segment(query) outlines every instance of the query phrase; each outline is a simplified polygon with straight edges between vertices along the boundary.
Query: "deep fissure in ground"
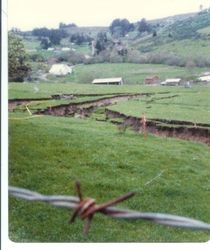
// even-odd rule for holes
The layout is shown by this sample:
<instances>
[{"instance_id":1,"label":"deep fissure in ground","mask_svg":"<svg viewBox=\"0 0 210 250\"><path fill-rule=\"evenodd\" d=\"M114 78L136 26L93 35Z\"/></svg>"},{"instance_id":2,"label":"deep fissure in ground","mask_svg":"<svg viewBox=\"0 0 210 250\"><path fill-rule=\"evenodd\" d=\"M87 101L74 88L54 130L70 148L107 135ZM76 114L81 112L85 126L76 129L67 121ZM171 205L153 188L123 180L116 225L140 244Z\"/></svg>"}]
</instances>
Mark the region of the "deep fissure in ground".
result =
<instances>
[{"instance_id":1,"label":"deep fissure in ground","mask_svg":"<svg viewBox=\"0 0 210 250\"><path fill-rule=\"evenodd\" d=\"M107 94L111 96L107 96L94 100L85 101L76 103L69 102L71 103L47 107L46 109L38 110L35 111L34 114L38 114L58 116L73 116L78 118L93 117L93 114L96 114L98 109L102 107L106 107L100 110L100 117L94 118L98 121L109 121L117 125L120 132L126 131L127 128L132 128L134 131L142 133L142 126L141 117L128 116L122 113L109 109L108 107L121 101L127 101L131 99L138 98L145 96L151 96L158 93L145 93L127 94L119 93L117 94ZM186 140L198 141L206 144L210 146L210 124L199 123L195 124L191 122L185 121L174 120L160 119L148 119L146 123L146 132L154 134L158 136L174 137ZM28 105L30 102L35 101L66 99L71 100L76 97L87 96L103 96L106 94L93 94L85 95L75 94L64 94L60 95L54 95L49 98L31 99L19 99L9 100L9 111L15 111L15 108L19 105ZM174 95L172 96L166 96L158 99L163 99L172 98L179 95ZM171 92L161 92L160 94L167 94ZM22 111L26 110L24 107ZM121 119L120 121L114 119Z\"/></svg>"}]
</instances>

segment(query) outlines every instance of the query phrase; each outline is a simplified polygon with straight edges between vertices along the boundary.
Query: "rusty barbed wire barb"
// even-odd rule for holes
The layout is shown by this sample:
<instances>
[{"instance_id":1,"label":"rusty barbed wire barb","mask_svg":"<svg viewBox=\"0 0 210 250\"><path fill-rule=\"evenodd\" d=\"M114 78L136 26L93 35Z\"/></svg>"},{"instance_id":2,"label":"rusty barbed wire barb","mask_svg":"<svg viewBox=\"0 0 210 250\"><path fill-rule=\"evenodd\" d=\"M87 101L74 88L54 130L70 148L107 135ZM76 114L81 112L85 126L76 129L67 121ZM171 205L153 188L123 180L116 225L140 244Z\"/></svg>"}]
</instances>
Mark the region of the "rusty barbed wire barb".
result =
<instances>
[{"instance_id":1,"label":"rusty barbed wire barb","mask_svg":"<svg viewBox=\"0 0 210 250\"><path fill-rule=\"evenodd\" d=\"M69 221L70 223L74 222L75 218L79 215L82 220L86 219L86 223L84 227L84 234L87 234L89 230L93 217L96 212L100 212L104 210L108 207L112 205L114 205L124 201L125 200L131 197L135 194L134 192L130 192L124 195L109 201L100 205L97 205L94 199L90 198L83 199L82 197L81 186L79 181L77 181L76 184L76 190L78 194L80 201L78 206L74 209L73 214Z\"/></svg>"},{"instance_id":2,"label":"rusty barbed wire barb","mask_svg":"<svg viewBox=\"0 0 210 250\"><path fill-rule=\"evenodd\" d=\"M99 205L96 204L94 199L88 198L83 199L81 192L80 194L82 199L73 196L59 195L45 195L22 188L15 187L9 186L9 194L14 196L20 198L31 201L38 201L45 202L51 204L55 206L73 209L78 211L75 216L73 211L74 218L73 222L77 215L80 215L81 219L86 219L86 223L84 227L84 233L87 233L89 229L95 212L99 212L103 214L117 219L140 220L144 220L152 222L169 226L177 227L186 228L197 230L201 230L210 231L210 224L206 223L202 221L186 217L168 214L160 213L141 212L132 210L119 208L111 206L116 204L127 198L131 198L134 194L133 192L129 193L118 198ZM76 187L80 189L80 184Z\"/></svg>"}]
</instances>

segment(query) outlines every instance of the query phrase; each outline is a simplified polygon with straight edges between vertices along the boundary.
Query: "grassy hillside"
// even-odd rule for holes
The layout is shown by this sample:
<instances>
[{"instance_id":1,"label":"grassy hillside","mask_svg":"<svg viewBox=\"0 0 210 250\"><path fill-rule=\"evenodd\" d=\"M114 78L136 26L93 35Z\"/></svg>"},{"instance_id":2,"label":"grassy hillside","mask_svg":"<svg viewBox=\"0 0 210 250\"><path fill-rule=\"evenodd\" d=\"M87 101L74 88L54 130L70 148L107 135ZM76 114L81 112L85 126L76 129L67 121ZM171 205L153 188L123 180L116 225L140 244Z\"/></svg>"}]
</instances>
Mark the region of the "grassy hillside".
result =
<instances>
[{"instance_id":1,"label":"grassy hillside","mask_svg":"<svg viewBox=\"0 0 210 250\"><path fill-rule=\"evenodd\" d=\"M183 39L185 40L177 41L176 40L174 41L168 42L167 44L157 45L156 46L154 45L151 49L153 52L170 53L174 54L180 57L187 59L194 58L194 59L199 58L197 59L206 57L209 58L208 55L208 54L210 50L210 44L208 40L199 39L195 40L187 39Z\"/></svg>"},{"instance_id":2,"label":"grassy hillside","mask_svg":"<svg viewBox=\"0 0 210 250\"><path fill-rule=\"evenodd\" d=\"M142 53L157 53L157 52L165 54L170 53L176 56L181 59L185 59L189 58L196 59L197 57L209 59L208 53L209 49L208 33L210 22L210 13L208 12L206 13L193 15L184 19L171 20L168 18L168 22L165 20L164 22L160 20L159 25L160 26L156 28L157 34L154 38L152 34L147 34L143 36L137 38L133 40L130 44L130 46L136 48Z\"/></svg>"}]
</instances>

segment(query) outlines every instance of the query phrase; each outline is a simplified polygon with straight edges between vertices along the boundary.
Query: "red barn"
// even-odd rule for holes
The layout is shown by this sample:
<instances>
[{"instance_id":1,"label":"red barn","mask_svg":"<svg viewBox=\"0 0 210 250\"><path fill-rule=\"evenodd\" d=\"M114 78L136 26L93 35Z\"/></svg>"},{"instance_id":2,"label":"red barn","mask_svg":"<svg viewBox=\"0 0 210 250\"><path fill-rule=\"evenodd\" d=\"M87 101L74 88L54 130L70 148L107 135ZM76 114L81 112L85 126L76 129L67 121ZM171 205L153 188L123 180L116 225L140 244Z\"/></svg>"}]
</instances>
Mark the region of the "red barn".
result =
<instances>
[{"instance_id":1,"label":"red barn","mask_svg":"<svg viewBox=\"0 0 210 250\"><path fill-rule=\"evenodd\" d=\"M160 82L160 78L157 76L150 76L144 79L146 80L144 81L146 85L147 84L156 84Z\"/></svg>"}]
</instances>

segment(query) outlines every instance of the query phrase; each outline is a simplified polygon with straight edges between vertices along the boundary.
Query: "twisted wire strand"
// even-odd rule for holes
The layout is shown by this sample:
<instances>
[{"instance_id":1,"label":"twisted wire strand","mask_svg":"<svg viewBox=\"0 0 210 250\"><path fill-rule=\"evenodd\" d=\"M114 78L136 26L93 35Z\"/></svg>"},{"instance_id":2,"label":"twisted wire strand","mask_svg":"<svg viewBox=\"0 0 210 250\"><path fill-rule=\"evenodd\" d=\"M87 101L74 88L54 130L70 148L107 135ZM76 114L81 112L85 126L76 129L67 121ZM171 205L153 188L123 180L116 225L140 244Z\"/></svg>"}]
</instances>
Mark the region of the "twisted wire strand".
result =
<instances>
[{"instance_id":1,"label":"twisted wire strand","mask_svg":"<svg viewBox=\"0 0 210 250\"><path fill-rule=\"evenodd\" d=\"M197 220L181 216L174 215L161 213L154 213L140 212L132 210L124 209L110 206L98 212L100 212L113 218L121 219L136 220L141 219L139 220L144 220L154 222L160 224L176 227L188 228L193 229L210 231L210 224ZM43 195L37 192L31 191L26 189L10 186L9 189L9 194L14 196L20 198L31 201L39 201L49 203L57 207L63 207L72 209L76 208L79 204L79 198L74 196L56 195Z\"/></svg>"},{"instance_id":2,"label":"twisted wire strand","mask_svg":"<svg viewBox=\"0 0 210 250\"><path fill-rule=\"evenodd\" d=\"M55 206L64 207L72 209L76 207L79 203L79 198L71 196L59 195L48 195L50 196L39 194L41 193L36 192L21 188L14 187L10 186L9 189L9 193L14 196L18 198L20 198L31 201L39 201L49 203Z\"/></svg>"}]
</instances>

